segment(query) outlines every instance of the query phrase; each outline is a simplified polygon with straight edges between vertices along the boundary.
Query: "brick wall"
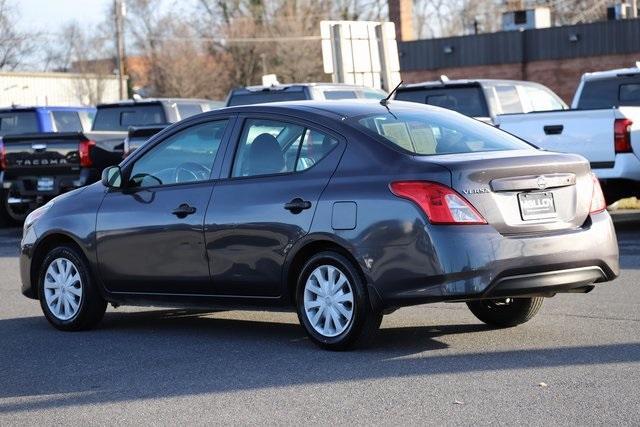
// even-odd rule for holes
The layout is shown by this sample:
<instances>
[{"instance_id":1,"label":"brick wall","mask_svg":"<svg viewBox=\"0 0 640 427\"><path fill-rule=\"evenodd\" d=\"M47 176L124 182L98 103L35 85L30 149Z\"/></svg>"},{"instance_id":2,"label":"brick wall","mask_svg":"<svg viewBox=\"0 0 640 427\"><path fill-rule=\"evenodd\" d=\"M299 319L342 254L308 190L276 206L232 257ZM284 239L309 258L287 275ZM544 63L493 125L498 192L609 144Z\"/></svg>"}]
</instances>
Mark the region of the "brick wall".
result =
<instances>
[{"instance_id":1,"label":"brick wall","mask_svg":"<svg viewBox=\"0 0 640 427\"><path fill-rule=\"evenodd\" d=\"M634 54L595 56L569 59L536 61L527 63L501 64L451 68L444 68L433 70L401 71L402 78L405 83L412 83L438 79L441 75L445 75L451 79L478 78L488 78L526 80L538 82L550 88L569 104L571 101L579 83L581 75L586 72L600 71L611 69L633 67L636 61L640 61L640 53Z\"/></svg>"}]
</instances>

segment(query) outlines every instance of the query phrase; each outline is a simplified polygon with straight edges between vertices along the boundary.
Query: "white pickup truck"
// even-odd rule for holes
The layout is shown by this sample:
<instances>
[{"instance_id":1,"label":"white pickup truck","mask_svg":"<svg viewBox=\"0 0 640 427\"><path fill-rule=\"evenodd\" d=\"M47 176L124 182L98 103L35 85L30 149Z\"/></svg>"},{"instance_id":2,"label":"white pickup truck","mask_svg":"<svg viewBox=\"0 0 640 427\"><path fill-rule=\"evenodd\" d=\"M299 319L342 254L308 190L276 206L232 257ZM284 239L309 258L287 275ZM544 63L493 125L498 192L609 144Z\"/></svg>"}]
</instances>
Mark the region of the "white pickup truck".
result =
<instances>
[{"instance_id":1,"label":"white pickup truck","mask_svg":"<svg viewBox=\"0 0 640 427\"><path fill-rule=\"evenodd\" d=\"M558 96L545 86L533 82L501 80L449 80L443 77L440 81L407 85L400 87L394 99L425 103L455 110L464 114L489 122L541 148L548 150L581 154L589 160L593 170L602 182L607 198L611 201L623 196L640 194L640 67L583 74L570 110Z\"/></svg>"}]
</instances>

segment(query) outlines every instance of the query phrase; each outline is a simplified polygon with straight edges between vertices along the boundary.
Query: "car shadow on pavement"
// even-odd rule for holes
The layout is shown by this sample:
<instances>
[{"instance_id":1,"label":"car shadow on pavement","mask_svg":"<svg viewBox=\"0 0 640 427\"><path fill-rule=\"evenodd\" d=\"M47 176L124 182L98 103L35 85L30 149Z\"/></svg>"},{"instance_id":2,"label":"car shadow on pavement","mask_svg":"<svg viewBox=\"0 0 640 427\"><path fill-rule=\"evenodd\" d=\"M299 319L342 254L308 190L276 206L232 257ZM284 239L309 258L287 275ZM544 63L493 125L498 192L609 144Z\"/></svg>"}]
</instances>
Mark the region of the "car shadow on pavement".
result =
<instances>
[{"instance_id":1,"label":"car shadow on pavement","mask_svg":"<svg viewBox=\"0 0 640 427\"><path fill-rule=\"evenodd\" d=\"M305 336L301 327L295 323L229 319L180 310L161 310L131 313L109 313L101 327L93 331L74 333L59 332L51 328L41 316L0 320L3 342L0 351L0 413L165 397L194 395L382 378L453 373L635 362L640 361L640 343L630 343L554 348L443 354L448 345L437 340L444 335L481 333L489 331L485 326L470 324L436 326L383 328L373 347L368 350L338 353L319 350Z\"/></svg>"}]
</instances>

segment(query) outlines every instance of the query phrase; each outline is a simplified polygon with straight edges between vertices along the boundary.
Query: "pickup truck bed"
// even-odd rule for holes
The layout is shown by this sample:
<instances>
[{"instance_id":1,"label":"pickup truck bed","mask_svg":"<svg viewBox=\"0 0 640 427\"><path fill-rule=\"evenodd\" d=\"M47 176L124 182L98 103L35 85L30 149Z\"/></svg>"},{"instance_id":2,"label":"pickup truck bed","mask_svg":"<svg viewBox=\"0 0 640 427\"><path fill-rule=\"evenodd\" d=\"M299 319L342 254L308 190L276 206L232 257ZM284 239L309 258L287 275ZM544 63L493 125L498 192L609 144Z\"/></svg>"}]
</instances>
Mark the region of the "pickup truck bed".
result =
<instances>
[{"instance_id":1,"label":"pickup truck bed","mask_svg":"<svg viewBox=\"0 0 640 427\"><path fill-rule=\"evenodd\" d=\"M505 130L545 150L580 154L589 159L592 169L605 185L611 180L640 182L640 107L621 107L616 109L570 110L501 115L496 117L496 125ZM619 181L616 185L625 185Z\"/></svg>"}]
</instances>

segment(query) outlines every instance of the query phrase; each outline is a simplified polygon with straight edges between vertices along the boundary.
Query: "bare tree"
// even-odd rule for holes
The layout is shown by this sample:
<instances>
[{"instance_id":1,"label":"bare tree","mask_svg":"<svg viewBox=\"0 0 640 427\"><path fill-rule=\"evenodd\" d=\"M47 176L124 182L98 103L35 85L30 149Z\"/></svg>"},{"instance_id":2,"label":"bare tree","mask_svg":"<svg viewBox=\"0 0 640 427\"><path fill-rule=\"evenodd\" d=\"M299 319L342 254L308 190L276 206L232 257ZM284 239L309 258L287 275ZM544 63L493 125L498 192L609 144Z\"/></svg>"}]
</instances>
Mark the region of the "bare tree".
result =
<instances>
[{"instance_id":1,"label":"bare tree","mask_svg":"<svg viewBox=\"0 0 640 427\"><path fill-rule=\"evenodd\" d=\"M28 57L35 52L34 39L35 34L30 34L19 30L16 24L19 20L19 16L12 3L7 0L0 0L0 70L14 70L23 64Z\"/></svg>"},{"instance_id":2,"label":"bare tree","mask_svg":"<svg viewBox=\"0 0 640 427\"><path fill-rule=\"evenodd\" d=\"M188 17L183 19L162 10L160 6L162 0L133 0L128 3L127 25L133 40L133 46L137 55L142 57L146 65L146 92L151 95L162 96L197 97L220 99L226 95L230 83L231 61L228 53L221 49L211 49L208 42L195 30L193 21Z\"/></svg>"}]
</instances>

